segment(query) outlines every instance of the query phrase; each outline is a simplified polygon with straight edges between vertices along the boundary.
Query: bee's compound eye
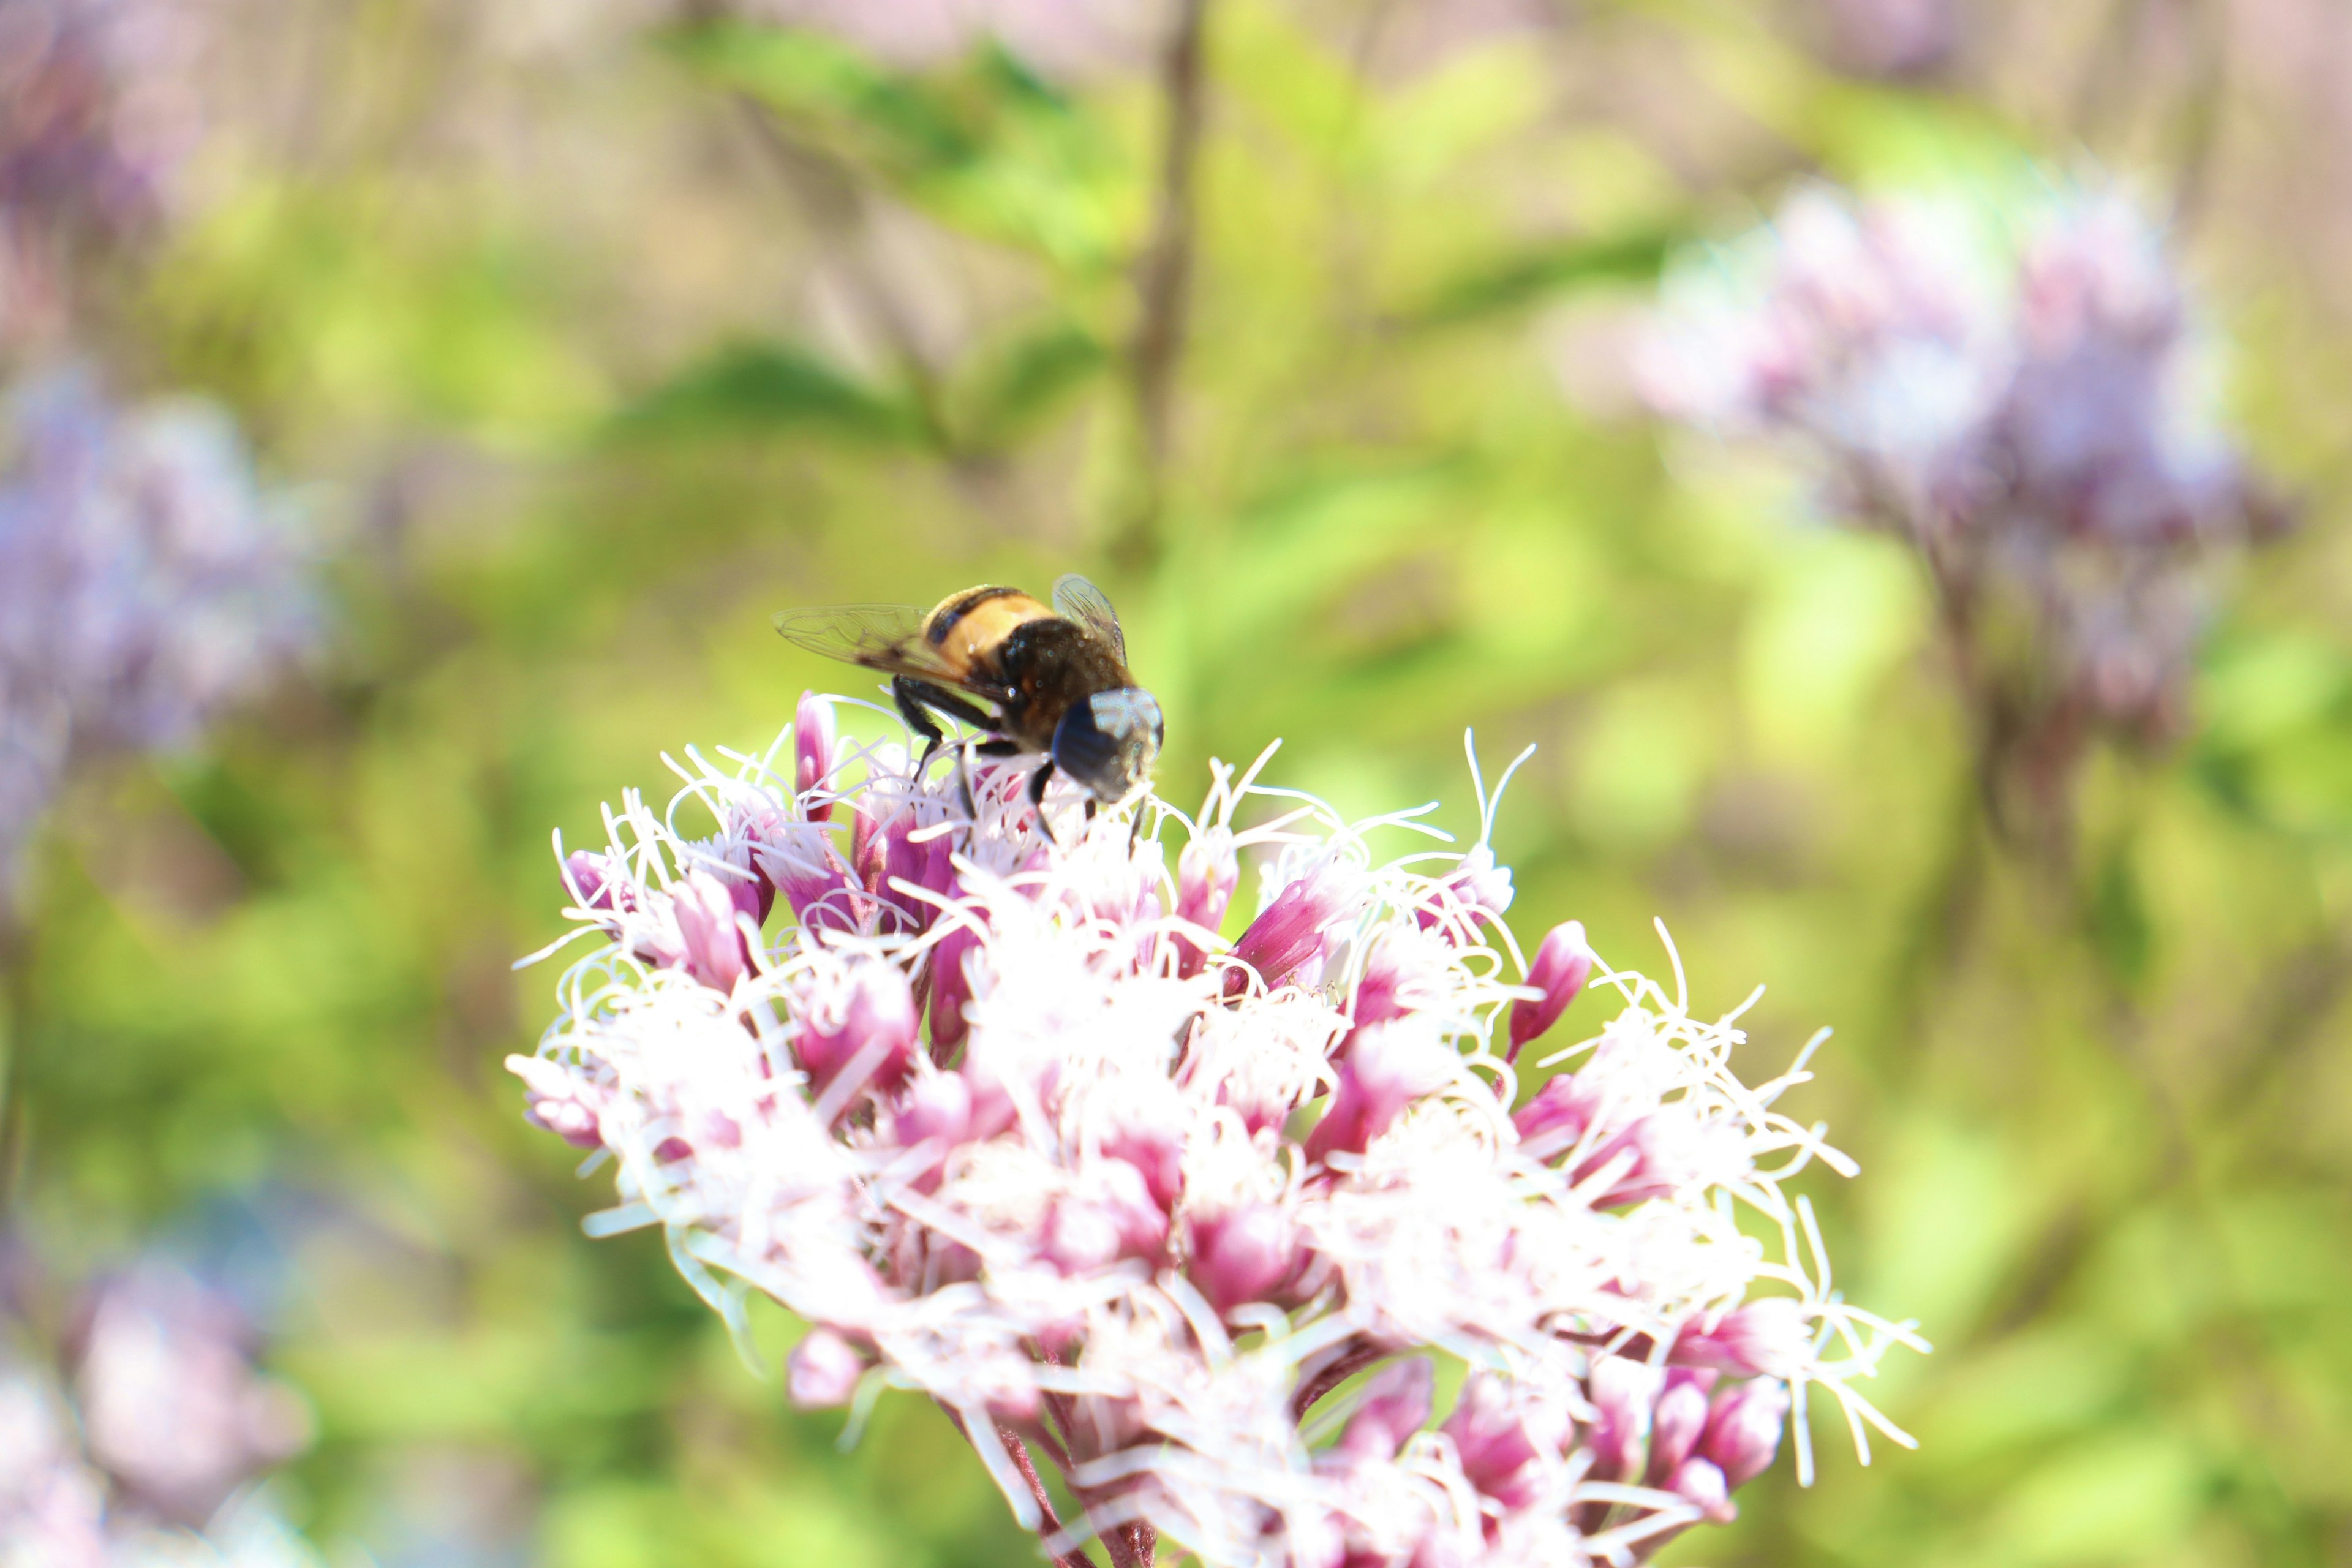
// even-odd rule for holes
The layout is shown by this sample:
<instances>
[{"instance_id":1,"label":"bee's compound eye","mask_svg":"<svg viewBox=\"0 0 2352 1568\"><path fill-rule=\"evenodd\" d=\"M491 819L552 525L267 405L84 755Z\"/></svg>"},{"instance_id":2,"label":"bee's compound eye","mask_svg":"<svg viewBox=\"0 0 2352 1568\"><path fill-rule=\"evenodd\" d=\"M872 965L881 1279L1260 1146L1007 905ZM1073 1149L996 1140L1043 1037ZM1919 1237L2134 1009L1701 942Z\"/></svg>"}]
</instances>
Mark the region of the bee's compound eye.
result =
<instances>
[{"instance_id":1,"label":"bee's compound eye","mask_svg":"<svg viewBox=\"0 0 2352 1568\"><path fill-rule=\"evenodd\" d=\"M1165 731L1160 708L1152 694L1140 689L1131 688L1097 692L1088 704L1095 729L1117 741L1130 742L1148 736L1156 750Z\"/></svg>"}]
</instances>

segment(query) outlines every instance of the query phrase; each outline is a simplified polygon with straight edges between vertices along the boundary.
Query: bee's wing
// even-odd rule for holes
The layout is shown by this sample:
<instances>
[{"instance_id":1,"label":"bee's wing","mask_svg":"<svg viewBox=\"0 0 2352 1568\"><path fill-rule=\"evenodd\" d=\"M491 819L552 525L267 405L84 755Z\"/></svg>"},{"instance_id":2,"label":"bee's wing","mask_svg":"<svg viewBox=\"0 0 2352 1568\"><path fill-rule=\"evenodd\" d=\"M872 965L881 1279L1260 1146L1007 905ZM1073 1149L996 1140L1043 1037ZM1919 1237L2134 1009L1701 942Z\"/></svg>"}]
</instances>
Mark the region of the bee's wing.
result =
<instances>
[{"instance_id":1,"label":"bee's wing","mask_svg":"<svg viewBox=\"0 0 2352 1568\"><path fill-rule=\"evenodd\" d=\"M956 687L964 684L961 675L926 644L921 635L926 612L913 606L883 605L854 605L780 612L772 620L777 631L788 640L814 652L861 666Z\"/></svg>"},{"instance_id":2,"label":"bee's wing","mask_svg":"<svg viewBox=\"0 0 2352 1568\"><path fill-rule=\"evenodd\" d=\"M1107 596L1093 582L1075 573L1062 575L1054 584L1051 600L1055 613L1063 618L1087 628L1108 643L1121 664L1126 663L1123 632L1116 613Z\"/></svg>"}]
</instances>

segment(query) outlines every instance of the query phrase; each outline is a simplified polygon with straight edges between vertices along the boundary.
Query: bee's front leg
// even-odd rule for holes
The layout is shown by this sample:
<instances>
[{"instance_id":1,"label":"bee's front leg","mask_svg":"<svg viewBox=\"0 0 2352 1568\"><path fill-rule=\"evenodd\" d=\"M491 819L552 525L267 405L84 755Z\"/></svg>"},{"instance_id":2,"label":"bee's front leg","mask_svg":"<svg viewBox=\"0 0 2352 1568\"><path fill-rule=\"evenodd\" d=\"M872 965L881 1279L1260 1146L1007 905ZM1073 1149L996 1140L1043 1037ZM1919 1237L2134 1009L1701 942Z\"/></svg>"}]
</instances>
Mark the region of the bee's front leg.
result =
<instances>
[{"instance_id":1,"label":"bee's front leg","mask_svg":"<svg viewBox=\"0 0 2352 1568\"><path fill-rule=\"evenodd\" d=\"M926 742L916 763L915 773L919 776L946 738L936 716L943 715L983 731L992 729L999 721L973 703L932 683L899 675L890 682L894 702L909 729Z\"/></svg>"},{"instance_id":2,"label":"bee's front leg","mask_svg":"<svg viewBox=\"0 0 2352 1568\"><path fill-rule=\"evenodd\" d=\"M919 778L945 738L944 731L934 718L927 700L931 691L922 683L902 676L892 678L891 688L893 700L903 721L913 733L923 738L924 742L914 771Z\"/></svg>"},{"instance_id":3,"label":"bee's front leg","mask_svg":"<svg viewBox=\"0 0 2352 1568\"><path fill-rule=\"evenodd\" d=\"M1040 826L1050 841L1059 844L1058 837L1045 809L1044 801L1047 787L1055 770L1055 760L1048 754L1034 775L1026 792L1029 800L1034 809Z\"/></svg>"}]
</instances>

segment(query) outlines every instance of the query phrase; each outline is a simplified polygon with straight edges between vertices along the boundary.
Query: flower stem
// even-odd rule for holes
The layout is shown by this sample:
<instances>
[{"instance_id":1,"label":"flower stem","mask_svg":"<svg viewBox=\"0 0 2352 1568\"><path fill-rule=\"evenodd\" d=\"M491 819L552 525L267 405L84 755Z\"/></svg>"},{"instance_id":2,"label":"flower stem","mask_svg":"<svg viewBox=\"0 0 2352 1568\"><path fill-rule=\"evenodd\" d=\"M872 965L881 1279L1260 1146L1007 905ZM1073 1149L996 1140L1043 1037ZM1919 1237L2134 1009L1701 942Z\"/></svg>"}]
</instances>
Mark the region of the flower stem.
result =
<instances>
[{"instance_id":1,"label":"flower stem","mask_svg":"<svg viewBox=\"0 0 2352 1568\"><path fill-rule=\"evenodd\" d=\"M996 1426L998 1436L1031 1491L1041 1516L1040 1537L1051 1537L1063 1528L1022 1435L1000 1422ZM1055 1568L1098 1568L1081 1547L1051 1559ZM973 1442L963 1420L954 1409L942 1403L938 1405L967 1444Z\"/></svg>"},{"instance_id":2,"label":"flower stem","mask_svg":"<svg viewBox=\"0 0 2352 1568\"><path fill-rule=\"evenodd\" d=\"M1138 269L1139 317L1129 352L1128 373L1136 428L1138 470L1113 551L1121 563L1136 569L1151 565L1161 553L1167 471L1172 446L1173 393L1186 335L1197 231L1195 188L1199 150L1205 121L1204 51L1208 0L1178 0L1175 18L1164 46L1160 68L1165 119L1153 232Z\"/></svg>"}]
</instances>

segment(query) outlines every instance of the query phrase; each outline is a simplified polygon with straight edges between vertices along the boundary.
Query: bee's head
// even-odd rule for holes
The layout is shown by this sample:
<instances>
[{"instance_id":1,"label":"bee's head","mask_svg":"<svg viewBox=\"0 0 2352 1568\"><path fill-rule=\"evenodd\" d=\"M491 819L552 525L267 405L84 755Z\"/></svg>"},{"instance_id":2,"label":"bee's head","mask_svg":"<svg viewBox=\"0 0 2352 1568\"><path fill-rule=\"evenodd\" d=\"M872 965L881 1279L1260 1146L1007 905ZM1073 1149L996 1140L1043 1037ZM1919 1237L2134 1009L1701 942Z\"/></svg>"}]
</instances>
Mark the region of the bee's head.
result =
<instances>
[{"instance_id":1,"label":"bee's head","mask_svg":"<svg viewBox=\"0 0 2352 1568\"><path fill-rule=\"evenodd\" d=\"M1055 763L1099 802L1116 805L1147 784L1165 732L1160 709L1150 693L1138 687L1100 691L1069 708L1056 728L1052 751Z\"/></svg>"}]
</instances>

